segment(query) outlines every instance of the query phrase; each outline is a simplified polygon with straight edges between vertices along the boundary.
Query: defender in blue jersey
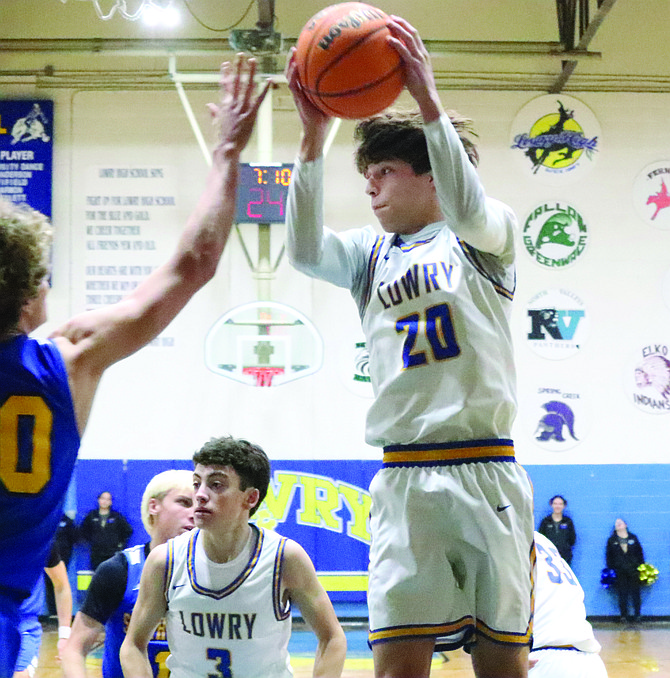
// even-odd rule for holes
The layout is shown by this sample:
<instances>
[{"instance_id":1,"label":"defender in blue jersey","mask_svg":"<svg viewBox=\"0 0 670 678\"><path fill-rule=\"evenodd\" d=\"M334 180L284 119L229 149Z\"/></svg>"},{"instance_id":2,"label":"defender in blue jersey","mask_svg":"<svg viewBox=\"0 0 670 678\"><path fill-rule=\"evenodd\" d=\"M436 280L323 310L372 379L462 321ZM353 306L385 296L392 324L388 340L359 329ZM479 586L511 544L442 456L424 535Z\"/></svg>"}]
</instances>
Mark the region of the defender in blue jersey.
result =
<instances>
[{"instance_id":1,"label":"defender in blue jersey","mask_svg":"<svg viewBox=\"0 0 670 678\"><path fill-rule=\"evenodd\" d=\"M141 515L146 531L151 537L150 542L125 549L102 563L96 570L86 594L86 598L73 623L70 639L61 653L62 665L66 678L82 678L86 675L85 658L93 650L104 631L104 648L102 670L103 678L123 678L119 657L119 650L124 639L138 594L139 584L146 557L153 548L193 528L193 473L186 470L167 470L151 479L144 491L141 504ZM165 625L160 623L149 643L149 657L155 678L161 668L165 668L165 660L169 654L165 633Z\"/></svg>"},{"instance_id":2,"label":"defender in blue jersey","mask_svg":"<svg viewBox=\"0 0 670 678\"><path fill-rule=\"evenodd\" d=\"M189 219L173 256L119 303L76 316L43 341L28 336L46 320L46 298L49 287L49 257L51 230L44 216L29 208L0 201L0 526L0 678L12 677L19 646L18 624L20 603L30 594L41 575L63 510L64 498L98 384L106 367L134 353L158 335L201 287L213 277L233 223L240 154L250 138L257 111L270 83L256 96L254 80L255 62L238 57L236 66L223 65L221 103L209 107L218 129L218 141L204 192Z\"/></svg>"}]
</instances>

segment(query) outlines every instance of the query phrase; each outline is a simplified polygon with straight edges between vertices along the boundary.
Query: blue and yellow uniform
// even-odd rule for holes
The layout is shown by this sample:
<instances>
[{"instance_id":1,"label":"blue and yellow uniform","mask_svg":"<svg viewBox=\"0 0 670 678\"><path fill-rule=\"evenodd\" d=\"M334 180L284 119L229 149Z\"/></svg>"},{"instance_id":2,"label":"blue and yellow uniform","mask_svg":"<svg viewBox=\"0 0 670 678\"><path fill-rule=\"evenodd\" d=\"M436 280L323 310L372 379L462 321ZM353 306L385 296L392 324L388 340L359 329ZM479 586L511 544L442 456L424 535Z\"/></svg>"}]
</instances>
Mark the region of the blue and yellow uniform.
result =
<instances>
[{"instance_id":1,"label":"blue and yellow uniform","mask_svg":"<svg viewBox=\"0 0 670 678\"><path fill-rule=\"evenodd\" d=\"M113 558L123 556L127 562L127 579L122 601L105 623L105 641L103 659L103 678L122 678L123 674L119 658L119 652L127 631L133 609L138 596L139 586L142 572L148 551L148 545L143 544L128 548ZM165 661L169 653L165 632L165 626L162 621L157 628L152 639L149 643L148 652L155 678L159 676L161 667L166 676Z\"/></svg>"},{"instance_id":2,"label":"blue and yellow uniform","mask_svg":"<svg viewBox=\"0 0 670 678\"><path fill-rule=\"evenodd\" d=\"M70 482L80 444L80 439L65 364L59 351L52 341L34 339L21 335L0 343L0 524L2 528L0 535L0 678L12 677L19 646L18 624L19 608L23 600L30 595L43 573L49 554L51 543L63 512L64 498Z\"/></svg>"}]
</instances>

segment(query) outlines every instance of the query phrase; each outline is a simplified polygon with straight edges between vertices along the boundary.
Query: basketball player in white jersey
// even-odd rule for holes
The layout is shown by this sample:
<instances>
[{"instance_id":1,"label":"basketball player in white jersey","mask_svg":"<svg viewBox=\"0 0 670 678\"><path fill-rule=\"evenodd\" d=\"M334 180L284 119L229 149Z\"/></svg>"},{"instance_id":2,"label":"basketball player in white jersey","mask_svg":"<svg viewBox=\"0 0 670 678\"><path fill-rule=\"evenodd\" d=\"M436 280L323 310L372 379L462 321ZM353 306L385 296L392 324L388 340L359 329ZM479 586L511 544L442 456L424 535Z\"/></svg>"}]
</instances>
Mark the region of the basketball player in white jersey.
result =
<instances>
[{"instance_id":1,"label":"basketball player in white jersey","mask_svg":"<svg viewBox=\"0 0 670 678\"><path fill-rule=\"evenodd\" d=\"M516 412L515 372L509 320L515 284L514 251L515 216L507 206L486 196L474 166L478 155L467 135L468 121L444 113L426 49L415 29L404 20L391 16L389 42L398 50L405 68L407 88L420 109L416 115L383 114L360 122L356 129L358 169L367 180L366 192L384 235L370 227L337 233L323 226L323 151L329 119L312 105L301 85L293 51L285 72L304 128L290 190L287 217L290 263L307 274L349 289L357 304L370 355L370 372L375 398L367 417L366 442L384 448L383 467L372 482L370 574L368 600L375 675L379 678L421 678L429 675L433 651L468 646L475 673L479 678L525 678L528 670L528 647L531 638L533 533L532 491L525 471L516 463L510 429Z\"/></svg>"},{"instance_id":2,"label":"basketball player in white jersey","mask_svg":"<svg viewBox=\"0 0 670 678\"><path fill-rule=\"evenodd\" d=\"M312 675L324 678L339 678L346 653L346 640L327 594L319 582L309 556L297 543L248 522L265 497L270 479L270 464L262 448L245 441L227 437L212 440L194 455L195 529L154 549L148 557L142 575L138 598L120 655L124 675L134 678L153 678L146 651L148 642L161 617L165 617L170 655L166 661L172 678L201 678L208 675L241 678L289 678L293 675L287 650L291 629L291 603L295 603L319 640Z\"/></svg>"},{"instance_id":3,"label":"basketball player in white jersey","mask_svg":"<svg viewBox=\"0 0 670 678\"><path fill-rule=\"evenodd\" d=\"M532 648L530 654L530 678L607 678L607 671L599 654L601 647L595 638L592 627L586 619L583 590L567 562L562 559L553 543L542 534L535 532L535 542L537 567L535 593L535 609Z\"/></svg>"}]
</instances>

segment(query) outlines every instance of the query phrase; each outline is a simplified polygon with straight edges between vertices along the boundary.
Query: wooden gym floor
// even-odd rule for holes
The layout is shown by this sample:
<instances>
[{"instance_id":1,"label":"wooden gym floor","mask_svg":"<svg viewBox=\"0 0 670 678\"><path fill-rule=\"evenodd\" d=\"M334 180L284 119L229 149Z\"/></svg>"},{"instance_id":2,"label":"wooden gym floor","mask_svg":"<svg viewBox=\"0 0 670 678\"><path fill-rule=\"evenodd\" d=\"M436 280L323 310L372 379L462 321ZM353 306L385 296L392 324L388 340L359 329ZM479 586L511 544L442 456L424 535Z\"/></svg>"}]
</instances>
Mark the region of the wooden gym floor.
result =
<instances>
[{"instance_id":1,"label":"wooden gym floor","mask_svg":"<svg viewBox=\"0 0 670 678\"><path fill-rule=\"evenodd\" d=\"M596 635L603 648L601 654L608 671L609 678L670 678L670 622L642 622L635 627L624 627L618 623L606 622L593 623ZM366 647L364 629L351 627L346 629L349 649L342 678L373 678L371 653ZM292 664L296 678L307 678L312 675L313 657L312 644L313 634L296 626L291 643ZM462 651L450 652L446 663L440 655L435 655L430 678L473 678L469 656ZM50 621L45 624L45 630L36 678L60 678L62 673L55 658L57 629ZM89 660L88 678L101 678L100 659L91 655Z\"/></svg>"}]
</instances>

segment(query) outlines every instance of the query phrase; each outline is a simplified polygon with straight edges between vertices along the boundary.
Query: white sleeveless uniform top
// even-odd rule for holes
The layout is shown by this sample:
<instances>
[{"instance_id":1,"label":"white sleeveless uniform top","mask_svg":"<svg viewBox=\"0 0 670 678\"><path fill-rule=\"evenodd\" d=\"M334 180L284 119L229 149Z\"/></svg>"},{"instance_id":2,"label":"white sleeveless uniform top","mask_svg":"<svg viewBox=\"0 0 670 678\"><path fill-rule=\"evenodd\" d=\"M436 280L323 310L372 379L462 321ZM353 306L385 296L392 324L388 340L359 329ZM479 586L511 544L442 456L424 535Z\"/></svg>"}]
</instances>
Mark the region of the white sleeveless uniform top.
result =
<instances>
[{"instance_id":1,"label":"white sleeveless uniform top","mask_svg":"<svg viewBox=\"0 0 670 678\"><path fill-rule=\"evenodd\" d=\"M288 252L292 265L302 272L349 289L358 306L370 356L369 368L375 399L367 415L366 440L372 446L416 445L457 441L494 441L509 438L516 409L516 388L511 335L508 324L515 287L514 246L515 216L507 206L486 196L475 169L471 165L447 116L424 126L437 193L445 220L427 226L414 235L379 234L371 227L336 233L322 226L323 160L296 164L289 194L287 217Z\"/></svg>"},{"instance_id":2,"label":"white sleeveless uniform top","mask_svg":"<svg viewBox=\"0 0 670 678\"><path fill-rule=\"evenodd\" d=\"M200 529L195 529L168 541L165 595L168 607L166 618L168 644L172 653L166 662L173 678L201 678L208 675L232 678L290 678L293 674L287 649L291 631L290 605L282 606L280 595L282 560L286 539L273 532L251 525L252 535L247 547L235 560L225 564L212 563L205 554ZM228 581L225 586L216 589L211 581Z\"/></svg>"},{"instance_id":3,"label":"white sleeveless uniform top","mask_svg":"<svg viewBox=\"0 0 670 678\"><path fill-rule=\"evenodd\" d=\"M545 536L534 532L537 560L537 570L535 594L535 606L532 650L536 651L545 648L572 648L589 653L598 653L602 647L595 638L592 627L586 619L583 590L568 564L563 560L553 544Z\"/></svg>"}]
</instances>

